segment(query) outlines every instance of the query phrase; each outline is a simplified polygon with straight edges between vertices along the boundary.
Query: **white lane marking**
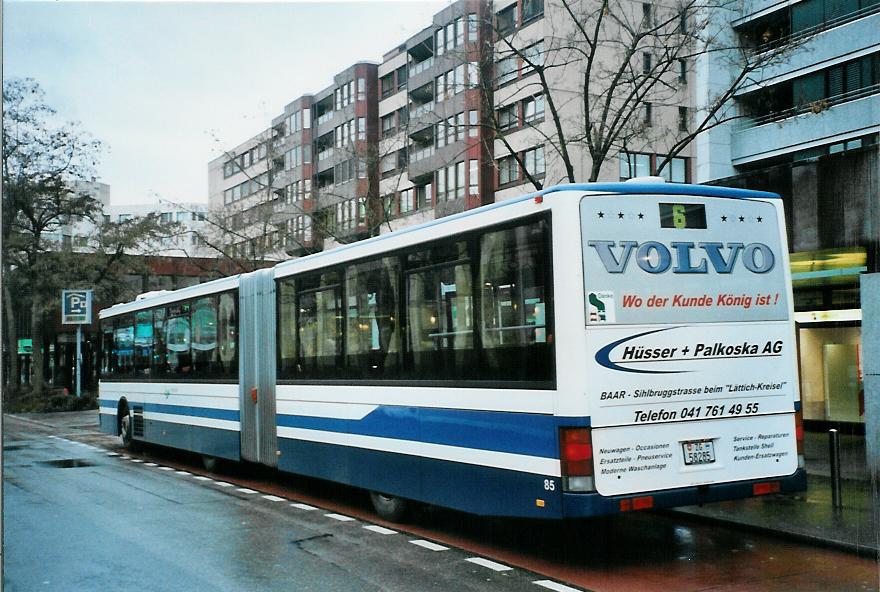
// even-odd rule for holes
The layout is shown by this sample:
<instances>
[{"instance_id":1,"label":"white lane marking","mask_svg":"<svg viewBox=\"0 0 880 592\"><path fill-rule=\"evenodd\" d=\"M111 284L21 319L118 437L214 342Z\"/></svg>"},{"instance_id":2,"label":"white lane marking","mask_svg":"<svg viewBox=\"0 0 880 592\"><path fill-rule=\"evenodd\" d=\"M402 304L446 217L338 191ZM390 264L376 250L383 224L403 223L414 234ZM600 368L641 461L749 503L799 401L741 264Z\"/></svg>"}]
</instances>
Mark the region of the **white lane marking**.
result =
<instances>
[{"instance_id":1,"label":"white lane marking","mask_svg":"<svg viewBox=\"0 0 880 592\"><path fill-rule=\"evenodd\" d=\"M174 469L170 467L161 466L157 469L164 471L173 471Z\"/></svg>"},{"instance_id":2,"label":"white lane marking","mask_svg":"<svg viewBox=\"0 0 880 592\"><path fill-rule=\"evenodd\" d=\"M217 480L216 485L223 487L233 487L233 484L226 482L218 481Z\"/></svg>"},{"instance_id":3,"label":"white lane marking","mask_svg":"<svg viewBox=\"0 0 880 592\"><path fill-rule=\"evenodd\" d=\"M238 491L245 494L256 494L257 492L251 489L245 488L238 488L237 491Z\"/></svg>"},{"instance_id":4,"label":"white lane marking","mask_svg":"<svg viewBox=\"0 0 880 592\"><path fill-rule=\"evenodd\" d=\"M179 471L175 471L175 474L182 475L190 475L190 473L185 471L177 470Z\"/></svg>"},{"instance_id":5,"label":"white lane marking","mask_svg":"<svg viewBox=\"0 0 880 592\"><path fill-rule=\"evenodd\" d=\"M109 456L120 456L119 453L113 452L107 452L106 455Z\"/></svg>"},{"instance_id":6,"label":"white lane marking","mask_svg":"<svg viewBox=\"0 0 880 592\"><path fill-rule=\"evenodd\" d=\"M580 592L580 590L567 586L549 580L533 581L533 583L537 585L548 589L557 592Z\"/></svg>"},{"instance_id":7,"label":"white lane marking","mask_svg":"<svg viewBox=\"0 0 880 592\"><path fill-rule=\"evenodd\" d=\"M355 521L355 519L351 517L339 514L334 513L325 514L326 517L339 521Z\"/></svg>"},{"instance_id":8,"label":"white lane marking","mask_svg":"<svg viewBox=\"0 0 880 592\"><path fill-rule=\"evenodd\" d=\"M413 540L408 542L413 544L427 549L433 551L444 551L450 548L429 541L423 540Z\"/></svg>"},{"instance_id":9,"label":"white lane marking","mask_svg":"<svg viewBox=\"0 0 880 592\"><path fill-rule=\"evenodd\" d=\"M363 528L383 535L388 535L397 534L397 531L376 525L368 525Z\"/></svg>"},{"instance_id":10,"label":"white lane marking","mask_svg":"<svg viewBox=\"0 0 880 592\"><path fill-rule=\"evenodd\" d=\"M291 506L302 510L309 511L313 511L318 509L319 508L302 503L292 503Z\"/></svg>"},{"instance_id":11,"label":"white lane marking","mask_svg":"<svg viewBox=\"0 0 880 592\"><path fill-rule=\"evenodd\" d=\"M274 502L285 501L285 499L277 496L271 495L263 495L262 498Z\"/></svg>"},{"instance_id":12,"label":"white lane marking","mask_svg":"<svg viewBox=\"0 0 880 592\"><path fill-rule=\"evenodd\" d=\"M142 463L145 462L141 459L136 459L132 458L131 457L130 462L137 463Z\"/></svg>"},{"instance_id":13,"label":"white lane marking","mask_svg":"<svg viewBox=\"0 0 880 592\"><path fill-rule=\"evenodd\" d=\"M478 557L472 557L465 560L472 563L492 570L498 572L508 571L513 569L511 567L498 563L492 561L484 558Z\"/></svg>"},{"instance_id":14,"label":"white lane marking","mask_svg":"<svg viewBox=\"0 0 880 592\"><path fill-rule=\"evenodd\" d=\"M211 478L199 475L193 475L193 478L200 481L214 481Z\"/></svg>"},{"instance_id":15,"label":"white lane marking","mask_svg":"<svg viewBox=\"0 0 880 592\"><path fill-rule=\"evenodd\" d=\"M157 467L159 465L157 464L152 462L149 462L145 463L145 466L153 467Z\"/></svg>"}]
</instances>

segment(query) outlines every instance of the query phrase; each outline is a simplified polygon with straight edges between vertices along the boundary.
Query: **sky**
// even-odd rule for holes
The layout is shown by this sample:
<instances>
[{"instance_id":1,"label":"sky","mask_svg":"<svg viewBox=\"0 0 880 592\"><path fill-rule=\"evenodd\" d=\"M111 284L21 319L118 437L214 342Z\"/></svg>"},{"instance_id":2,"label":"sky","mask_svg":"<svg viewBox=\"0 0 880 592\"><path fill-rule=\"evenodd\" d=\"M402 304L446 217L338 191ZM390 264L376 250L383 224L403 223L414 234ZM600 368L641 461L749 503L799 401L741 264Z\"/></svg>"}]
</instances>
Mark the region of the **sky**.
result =
<instances>
[{"instance_id":1,"label":"sky","mask_svg":"<svg viewBox=\"0 0 880 592\"><path fill-rule=\"evenodd\" d=\"M332 76L358 61L381 62L381 56L430 24L433 15L447 5L446 1L264 2L39 2L22 0L3 3L3 79L33 77L46 92L46 100L65 121L75 121L104 145L97 179L110 185L111 205L154 203L160 199L176 202L208 202L208 162L226 150L265 130L286 104L304 94L314 93L332 85Z\"/></svg>"}]
</instances>

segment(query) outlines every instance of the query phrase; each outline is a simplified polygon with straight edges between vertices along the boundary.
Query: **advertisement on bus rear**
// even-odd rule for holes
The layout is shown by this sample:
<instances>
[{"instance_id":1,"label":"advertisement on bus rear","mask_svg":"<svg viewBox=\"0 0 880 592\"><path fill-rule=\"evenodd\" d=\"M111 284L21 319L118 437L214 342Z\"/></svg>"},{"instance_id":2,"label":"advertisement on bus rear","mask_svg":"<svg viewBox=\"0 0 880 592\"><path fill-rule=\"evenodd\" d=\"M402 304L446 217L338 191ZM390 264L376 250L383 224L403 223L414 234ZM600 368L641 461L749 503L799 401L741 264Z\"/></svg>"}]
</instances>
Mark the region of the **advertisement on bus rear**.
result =
<instances>
[{"instance_id":1,"label":"advertisement on bus rear","mask_svg":"<svg viewBox=\"0 0 880 592\"><path fill-rule=\"evenodd\" d=\"M637 491L647 478L658 489L708 483L716 479L747 479L789 473L795 469L793 409L797 389L795 367L796 351L790 319L783 236L774 204L748 200L678 196L584 197L581 207L587 354L590 368L587 392L590 400L597 487L604 495Z\"/></svg>"},{"instance_id":2,"label":"advertisement on bus rear","mask_svg":"<svg viewBox=\"0 0 880 592\"><path fill-rule=\"evenodd\" d=\"M736 199L700 199L687 196L639 196L627 197L587 197L581 201L582 241L587 320L589 325L696 323L787 320L788 307L780 229L775 207L770 203Z\"/></svg>"}]
</instances>

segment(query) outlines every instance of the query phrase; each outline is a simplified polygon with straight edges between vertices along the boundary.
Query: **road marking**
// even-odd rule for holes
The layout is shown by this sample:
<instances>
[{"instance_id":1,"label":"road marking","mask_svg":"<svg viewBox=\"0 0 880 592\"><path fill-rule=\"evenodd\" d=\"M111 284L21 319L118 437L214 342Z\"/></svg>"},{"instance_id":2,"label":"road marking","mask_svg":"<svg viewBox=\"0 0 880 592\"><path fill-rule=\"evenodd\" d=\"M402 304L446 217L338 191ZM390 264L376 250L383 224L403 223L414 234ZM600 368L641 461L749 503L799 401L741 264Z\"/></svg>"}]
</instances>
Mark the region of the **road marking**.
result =
<instances>
[{"instance_id":1,"label":"road marking","mask_svg":"<svg viewBox=\"0 0 880 592\"><path fill-rule=\"evenodd\" d=\"M388 535L397 534L397 531L376 525L368 525L363 528L383 535Z\"/></svg>"},{"instance_id":2,"label":"road marking","mask_svg":"<svg viewBox=\"0 0 880 592\"><path fill-rule=\"evenodd\" d=\"M175 471L175 474L182 475L190 475L190 473L185 471L177 470L179 471Z\"/></svg>"},{"instance_id":3,"label":"road marking","mask_svg":"<svg viewBox=\"0 0 880 592\"><path fill-rule=\"evenodd\" d=\"M339 521L355 521L355 519L351 517L339 514L331 513L327 514L325 514L326 517Z\"/></svg>"},{"instance_id":4,"label":"road marking","mask_svg":"<svg viewBox=\"0 0 880 592\"><path fill-rule=\"evenodd\" d=\"M113 452L107 452L106 455L109 456L120 456L119 453Z\"/></svg>"},{"instance_id":5,"label":"road marking","mask_svg":"<svg viewBox=\"0 0 880 592\"><path fill-rule=\"evenodd\" d=\"M535 584L542 587L552 590L556 592L581 592L580 590L551 581L546 580L532 582Z\"/></svg>"},{"instance_id":6,"label":"road marking","mask_svg":"<svg viewBox=\"0 0 880 592\"><path fill-rule=\"evenodd\" d=\"M161 466L160 465L159 470L168 471L173 471L174 469L170 467Z\"/></svg>"},{"instance_id":7,"label":"road marking","mask_svg":"<svg viewBox=\"0 0 880 592\"><path fill-rule=\"evenodd\" d=\"M238 488L237 491L238 491L245 494L256 494L257 492L251 489L245 488Z\"/></svg>"},{"instance_id":8,"label":"road marking","mask_svg":"<svg viewBox=\"0 0 880 592\"><path fill-rule=\"evenodd\" d=\"M193 478L197 480L204 481L214 481L211 478L199 475L193 475Z\"/></svg>"},{"instance_id":9,"label":"road marking","mask_svg":"<svg viewBox=\"0 0 880 592\"><path fill-rule=\"evenodd\" d=\"M427 549L433 551L444 551L450 548L429 541L423 540L413 540L408 542L413 544Z\"/></svg>"},{"instance_id":10,"label":"road marking","mask_svg":"<svg viewBox=\"0 0 880 592\"><path fill-rule=\"evenodd\" d=\"M158 465L155 463L151 462L147 462L146 464L145 462L145 466L153 467L157 467Z\"/></svg>"},{"instance_id":11,"label":"road marking","mask_svg":"<svg viewBox=\"0 0 880 592\"><path fill-rule=\"evenodd\" d=\"M233 487L233 484L226 482L216 481L218 482L214 482L219 486L224 487Z\"/></svg>"},{"instance_id":12,"label":"road marking","mask_svg":"<svg viewBox=\"0 0 880 592\"><path fill-rule=\"evenodd\" d=\"M498 572L508 571L513 569L511 567L498 563L489 560L484 558L478 557L472 557L465 560L472 563L492 570Z\"/></svg>"},{"instance_id":13,"label":"road marking","mask_svg":"<svg viewBox=\"0 0 880 592\"><path fill-rule=\"evenodd\" d=\"M145 462L141 459L136 459L132 458L131 457L130 462L137 463L142 463Z\"/></svg>"},{"instance_id":14,"label":"road marking","mask_svg":"<svg viewBox=\"0 0 880 592\"><path fill-rule=\"evenodd\" d=\"M285 499L277 496L271 495L263 495L262 497L267 500L275 502L284 501L285 501Z\"/></svg>"},{"instance_id":15,"label":"road marking","mask_svg":"<svg viewBox=\"0 0 880 592\"><path fill-rule=\"evenodd\" d=\"M302 510L309 511L313 511L318 509L319 508L302 503L292 503L291 506Z\"/></svg>"}]
</instances>

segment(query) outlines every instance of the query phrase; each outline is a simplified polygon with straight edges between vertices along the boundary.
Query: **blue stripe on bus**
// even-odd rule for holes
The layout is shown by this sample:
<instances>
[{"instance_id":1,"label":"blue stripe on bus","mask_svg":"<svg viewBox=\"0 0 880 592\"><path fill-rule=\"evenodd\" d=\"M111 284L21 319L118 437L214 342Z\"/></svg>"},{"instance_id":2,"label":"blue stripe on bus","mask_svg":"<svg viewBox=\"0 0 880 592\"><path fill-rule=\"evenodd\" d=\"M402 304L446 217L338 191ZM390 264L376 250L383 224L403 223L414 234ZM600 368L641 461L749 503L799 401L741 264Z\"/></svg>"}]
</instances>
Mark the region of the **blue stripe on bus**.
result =
<instances>
[{"instance_id":1,"label":"blue stripe on bus","mask_svg":"<svg viewBox=\"0 0 880 592\"><path fill-rule=\"evenodd\" d=\"M557 433L559 425L589 427L589 418L568 418L537 414L382 406L360 420L290 415L278 415L278 426L386 438L551 458L559 458Z\"/></svg>"}]
</instances>

